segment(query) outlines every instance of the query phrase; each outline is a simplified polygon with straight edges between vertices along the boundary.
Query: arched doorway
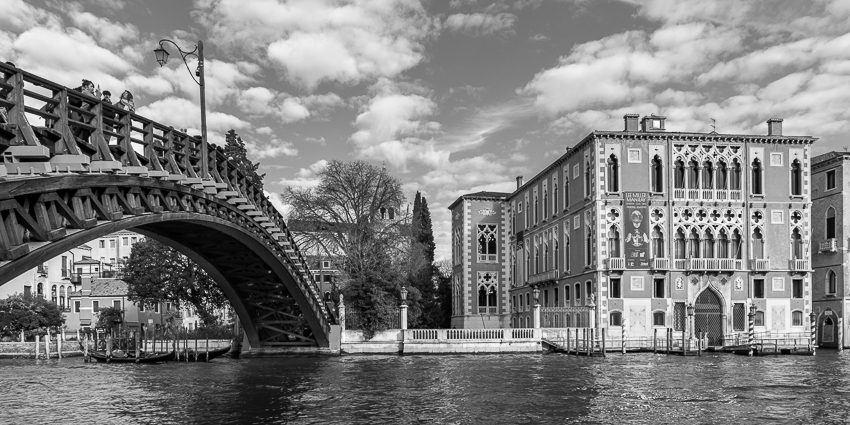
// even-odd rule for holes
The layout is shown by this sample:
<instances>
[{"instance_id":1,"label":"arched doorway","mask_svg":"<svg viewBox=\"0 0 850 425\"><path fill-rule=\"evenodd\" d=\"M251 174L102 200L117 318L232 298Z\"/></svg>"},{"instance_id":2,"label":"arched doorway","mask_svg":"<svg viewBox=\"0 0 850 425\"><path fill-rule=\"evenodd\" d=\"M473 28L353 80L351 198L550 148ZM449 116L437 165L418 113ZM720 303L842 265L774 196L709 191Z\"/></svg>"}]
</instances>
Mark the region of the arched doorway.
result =
<instances>
[{"instance_id":1,"label":"arched doorway","mask_svg":"<svg viewBox=\"0 0 850 425\"><path fill-rule=\"evenodd\" d=\"M722 322L722 304L720 299L717 294L710 290L704 290L696 299L694 315L694 332L695 336L699 332L704 332L708 340L708 344L713 346L722 345L723 331Z\"/></svg>"},{"instance_id":2,"label":"arched doorway","mask_svg":"<svg viewBox=\"0 0 850 425\"><path fill-rule=\"evenodd\" d=\"M824 347L837 347L838 335L838 330L837 321L832 310L828 310L824 312L824 316L821 322L819 337L819 346Z\"/></svg>"}]
</instances>

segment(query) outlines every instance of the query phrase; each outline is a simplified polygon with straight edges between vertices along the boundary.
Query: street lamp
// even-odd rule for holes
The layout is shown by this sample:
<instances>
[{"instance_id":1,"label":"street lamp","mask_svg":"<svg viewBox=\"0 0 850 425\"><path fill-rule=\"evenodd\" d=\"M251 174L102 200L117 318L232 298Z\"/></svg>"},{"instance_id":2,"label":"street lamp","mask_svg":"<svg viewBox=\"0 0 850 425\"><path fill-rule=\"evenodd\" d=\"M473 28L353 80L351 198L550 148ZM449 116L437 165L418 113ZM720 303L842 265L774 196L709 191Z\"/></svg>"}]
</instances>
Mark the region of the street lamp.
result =
<instances>
[{"instance_id":1,"label":"street lamp","mask_svg":"<svg viewBox=\"0 0 850 425\"><path fill-rule=\"evenodd\" d=\"M400 291L402 305L407 305L406 303L408 291L407 291L405 286L403 286Z\"/></svg>"},{"instance_id":2,"label":"street lamp","mask_svg":"<svg viewBox=\"0 0 850 425\"><path fill-rule=\"evenodd\" d=\"M205 179L209 178L208 169L208 157L206 119L204 63L203 46L203 42L200 40L193 50L189 51L182 50L174 41L167 39L163 39L159 41L159 47L154 51L157 62L160 66L164 66L167 62L170 53L164 48L163 43L170 43L176 47L188 71L192 74L186 59L189 56L195 56L198 60L198 65L192 78L200 88L201 122L202 137L201 146L201 177ZM195 79L196 75L199 79Z\"/></svg>"},{"instance_id":3,"label":"street lamp","mask_svg":"<svg viewBox=\"0 0 850 425\"><path fill-rule=\"evenodd\" d=\"M533 291L533 295L535 304L539 304L539 298L540 292L539 288L535 287L534 287Z\"/></svg>"}]
</instances>

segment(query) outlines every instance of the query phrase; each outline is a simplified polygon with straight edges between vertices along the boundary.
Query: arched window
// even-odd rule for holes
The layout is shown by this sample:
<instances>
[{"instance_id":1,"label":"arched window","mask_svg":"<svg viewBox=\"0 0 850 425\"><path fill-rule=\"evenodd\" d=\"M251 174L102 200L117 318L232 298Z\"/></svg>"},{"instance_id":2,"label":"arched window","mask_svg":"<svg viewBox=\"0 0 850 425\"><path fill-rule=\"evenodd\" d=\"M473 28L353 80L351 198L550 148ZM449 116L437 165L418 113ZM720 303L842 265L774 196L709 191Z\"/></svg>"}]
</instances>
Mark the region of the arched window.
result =
<instances>
[{"instance_id":1,"label":"arched window","mask_svg":"<svg viewBox=\"0 0 850 425\"><path fill-rule=\"evenodd\" d=\"M682 228L678 228L675 234L675 240L674 244L675 252L675 259L685 259L687 256L686 242L684 230Z\"/></svg>"},{"instance_id":2,"label":"arched window","mask_svg":"<svg viewBox=\"0 0 850 425\"><path fill-rule=\"evenodd\" d=\"M739 260L742 259L742 239L741 234L739 230L736 229L733 231L731 245L732 257Z\"/></svg>"},{"instance_id":3,"label":"arched window","mask_svg":"<svg viewBox=\"0 0 850 425\"><path fill-rule=\"evenodd\" d=\"M610 321L609 319L610 326L622 326L622 313L618 311L614 311L610 312Z\"/></svg>"},{"instance_id":4,"label":"arched window","mask_svg":"<svg viewBox=\"0 0 850 425\"><path fill-rule=\"evenodd\" d=\"M730 185L730 190L741 190L741 167L740 163L737 159L733 159L731 166Z\"/></svg>"},{"instance_id":5,"label":"arched window","mask_svg":"<svg viewBox=\"0 0 850 425\"><path fill-rule=\"evenodd\" d=\"M714 253L715 243L714 236L707 228L703 236L702 247L703 248L702 253L702 258L715 258Z\"/></svg>"},{"instance_id":6,"label":"arched window","mask_svg":"<svg viewBox=\"0 0 850 425\"><path fill-rule=\"evenodd\" d=\"M57 287L56 285L52 285L51 288L51 302L54 304L58 305L57 291Z\"/></svg>"},{"instance_id":7,"label":"arched window","mask_svg":"<svg viewBox=\"0 0 850 425\"><path fill-rule=\"evenodd\" d=\"M764 312L762 311L756 311L756 313L754 319L754 326L764 326Z\"/></svg>"},{"instance_id":8,"label":"arched window","mask_svg":"<svg viewBox=\"0 0 850 425\"><path fill-rule=\"evenodd\" d=\"M568 306L569 306L570 296L571 293L569 285L568 284L564 286L564 293L565 305Z\"/></svg>"},{"instance_id":9,"label":"arched window","mask_svg":"<svg viewBox=\"0 0 850 425\"><path fill-rule=\"evenodd\" d=\"M653 326L665 326L666 324L666 316L665 312L661 311L657 311L653 313Z\"/></svg>"},{"instance_id":10,"label":"arched window","mask_svg":"<svg viewBox=\"0 0 850 425\"><path fill-rule=\"evenodd\" d=\"M613 224L609 229L607 236L608 238L609 252L609 256L613 258L617 258L621 257L620 238L619 232Z\"/></svg>"},{"instance_id":11,"label":"arched window","mask_svg":"<svg viewBox=\"0 0 850 425\"><path fill-rule=\"evenodd\" d=\"M607 180L606 184L607 186L608 192L619 192L619 166L617 157L613 154L608 157L607 163Z\"/></svg>"},{"instance_id":12,"label":"arched window","mask_svg":"<svg viewBox=\"0 0 850 425\"><path fill-rule=\"evenodd\" d=\"M825 239L831 239L836 237L836 218L835 209L830 206L827 210L826 214L825 229Z\"/></svg>"},{"instance_id":13,"label":"arched window","mask_svg":"<svg viewBox=\"0 0 850 425\"><path fill-rule=\"evenodd\" d=\"M760 228L754 228L752 235L752 253L754 259L764 259L764 236Z\"/></svg>"},{"instance_id":14,"label":"arched window","mask_svg":"<svg viewBox=\"0 0 850 425\"><path fill-rule=\"evenodd\" d=\"M497 225L493 224L478 224L478 253L477 257L479 262L493 262L497 261Z\"/></svg>"},{"instance_id":15,"label":"arched window","mask_svg":"<svg viewBox=\"0 0 850 425\"><path fill-rule=\"evenodd\" d=\"M558 271L559 267L559 261L560 255L559 248L559 244L557 240L552 241L554 245L553 256L553 269Z\"/></svg>"},{"instance_id":16,"label":"arched window","mask_svg":"<svg viewBox=\"0 0 850 425\"><path fill-rule=\"evenodd\" d=\"M803 326L803 315L802 311L797 310L792 312L792 326Z\"/></svg>"},{"instance_id":17,"label":"arched window","mask_svg":"<svg viewBox=\"0 0 850 425\"><path fill-rule=\"evenodd\" d=\"M586 160L585 165L585 175L584 173L585 181L585 197L591 196L592 190L592 176L590 162Z\"/></svg>"},{"instance_id":18,"label":"arched window","mask_svg":"<svg viewBox=\"0 0 850 425\"><path fill-rule=\"evenodd\" d=\"M757 158L755 158L752 163L752 172L751 187L753 195L763 195L763 180L762 182L763 169L761 161Z\"/></svg>"},{"instance_id":19,"label":"arched window","mask_svg":"<svg viewBox=\"0 0 850 425\"><path fill-rule=\"evenodd\" d=\"M564 200L564 209L568 209L569 207L569 182L568 171L566 175L565 173L564 188L564 196L563 194Z\"/></svg>"},{"instance_id":20,"label":"arched window","mask_svg":"<svg viewBox=\"0 0 850 425\"><path fill-rule=\"evenodd\" d=\"M565 323L565 327L571 327L572 325L571 314L568 313L564 315Z\"/></svg>"},{"instance_id":21,"label":"arched window","mask_svg":"<svg viewBox=\"0 0 850 425\"><path fill-rule=\"evenodd\" d=\"M730 252L729 247L729 240L725 229L721 229L718 236L717 241L717 258L730 258L729 256Z\"/></svg>"},{"instance_id":22,"label":"arched window","mask_svg":"<svg viewBox=\"0 0 850 425\"><path fill-rule=\"evenodd\" d=\"M685 184L686 174L684 162L680 159L674 162L674 188L681 189L685 189Z\"/></svg>"},{"instance_id":23,"label":"arched window","mask_svg":"<svg viewBox=\"0 0 850 425\"><path fill-rule=\"evenodd\" d=\"M791 196L802 196L802 169L801 164L799 160L795 159L791 165Z\"/></svg>"},{"instance_id":24,"label":"arched window","mask_svg":"<svg viewBox=\"0 0 850 425\"><path fill-rule=\"evenodd\" d=\"M543 259L543 271L548 271L549 269L549 256L550 254L549 249L548 242L544 242L543 245L544 252Z\"/></svg>"},{"instance_id":25,"label":"arched window","mask_svg":"<svg viewBox=\"0 0 850 425\"><path fill-rule=\"evenodd\" d=\"M716 183L715 187L718 189L727 189L728 179L728 168L726 162L722 160L718 162L716 170Z\"/></svg>"},{"instance_id":26,"label":"arched window","mask_svg":"<svg viewBox=\"0 0 850 425\"><path fill-rule=\"evenodd\" d=\"M537 224L538 223L539 211L539 199L537 194L535 192L534 197L533 220L533 224Z\"/></svg>"},{"instance_id":27,"label":"arched window","mask_svg":"<svg viewBox=\"0 0 850 425\"><path fill-rule=\"evenodd\" d=\"M540 272L540 255L539 250L540 250L539 246L535 246L535 269L534 273L536 274Z\"/></svg>"},{"instance_id":28,"label":"arched window","mask_svg":"<svg viewBox=\"0 0 850 425\"><path fill-rule=\"evenodd\" d=\"M700 237L698 232L696 228L692 228L689 234L688 242L688 258L700 258Z\"/></svg>"},{"instance_id":29,"label":"arched window","mask_svg":"<svg viewBox=\"0 0 850 425\"><path fill-rule=\"evenodd\" d=\"M836 273L832 270L828 270L826 278L826 293L834 295L837 291L837 277Z\"/></svg>"},{"instance_id":30,"label":"arched window","mask_svg":"<svg viewBox=\"0 0 850 425\"><path fill-rule=\"evenodd\" d=\"M659 226L654 226L652 233L652 253L654 257L659 258L665 258L665 245L664 236Z\"/></svg>"},{"instance_id":31,"label":"arched window","mask_svg":"<svg viewBox=\"0 0 850 425\"><path fill-rule=\"evenodd\" d=\"M699 171L699 165L696 160L692 159L692 160L688 162L688 187L691 189L699 189L699 176L700 178Z\"/></svg>"},{"instance_id":32,"label":"arched window","mask_svg":"<svg viewBox=\"0 0 850 425\"><path fill-rule=\"evenodd\" d=\"M712 189L713 187L714 168L712 162L708 160L703 162L702 177L702 187L705 189Z\"/></svg>"},{"instance_id":33,"label":"arched window","mask_svg":"<svg viewBox=\"0 0 850 425\"><path fill-rule=\"evenodd\" d=\"M66 296L65 286L63 285L59 287L59 306L63 309L64 309L66 304L66 300L65 296Z\"/></svg>"},{"instance_id":34,"label":"arched window","mask_svg":"<svg viewBox=\"0 0 850 425\"><path fill-rule=\"evenodd\" d=\"M553 200L552 205L553 215L557 214L558 208L557 209L558 203L558 187L557 182L553 182Z\"/></svg>"},{"instance_id":35,"label":"arched window","mask_svg":"<svg viewBox=\"0 0 850 425\"><path fill-rule=\"evenodd\" d=\"M799 228L794 228L791 235L792 250L792 254L794 259L804 259L803 250L803 243L800 230Z\"/></svg>"},{"instance_id":36,"label":"arched window","mask_svg":"<svg viewBox=\"0 0 850 425\"><path fill-rule=\"evenodd\" d=\"M543 218L549 217L548 216L548 191L546 191L544 186L543 197Z\"/></svg>"},{"instance_id":37,"label":"arched window","mask_svg":"<svg viewBox=\"0 0 850 425\"><path fill-rule=\"evenodd\" d=\"M525 326L526 328L530 328L531 327L530 324L530 319L531 318L527 317L525 319Z\"/></svg>"},{"instance_id":38,"label":"arched window","mask_svg":"<svg viewBox=\"0 0 850 425\"><path fill-rule=\"evenodd\" d=\"M585 265L590 265L592 261L592 232L589 226L585 226Z\"/></svg>"},{"instance_id":39,"label":"arched window","mask_svg":"<svg viewBox=\"0 0 850 425\"><path fill-rule=\"evenodd\" d=\"M564 257L563 268L565 272L570 272L570 240L569 236L565 234L564 239L565 246L564 247Z\"/></svg>"},{"instance_id":40,"label":"arched window","mask_svg":"<svg viewBox=\"0 0 850 425\"><path fill-rule=\"evenodd\" d=\"M662 159L656 154L651 161L651 188L652 192L659 193L663 193L664 191L663 164Z\"/></svg>"}]
</instances>

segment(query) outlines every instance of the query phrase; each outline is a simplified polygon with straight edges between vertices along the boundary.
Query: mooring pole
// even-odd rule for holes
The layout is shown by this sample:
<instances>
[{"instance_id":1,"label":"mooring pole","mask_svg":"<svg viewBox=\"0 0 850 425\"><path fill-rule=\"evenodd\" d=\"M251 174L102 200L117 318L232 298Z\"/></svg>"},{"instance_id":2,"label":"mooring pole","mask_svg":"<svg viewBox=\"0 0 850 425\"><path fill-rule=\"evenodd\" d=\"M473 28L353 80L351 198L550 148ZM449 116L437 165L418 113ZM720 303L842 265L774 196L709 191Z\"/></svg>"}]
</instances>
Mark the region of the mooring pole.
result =
<instances>
[{"instance_id":1,"label":"mooring pole","mask_svg":"<svg viewBox=\"0 0 850 425\"><path fill-rule=\"evenodd\" d=\"M656 354L657 354L657 329L654 329L653 338L653 353Z\"/></svg>"},{"instance_id":2,"label":"mooring pole","mask_svg":"<svg viewBox=\"0 0 850 425\"><path fill-rule=\"evenodd\" d=\"M697 349L698 356L701 356L702 340L702 333L698 331L697 335L699 339L698 338L698 342L697 346L698 350Z\"/></svg>"},{"instance_id":3,"label":"mooring pole","mask_svg":"<svg viewBox=\"0 0 850 425\"><path fill-rule=\"evenodd\" d=\"M606 340L605 342L606 334L604 326L602 329L601 327L602 347L602 355L603 357L607 357L606 352Z\"/></svg>"},{"instance_id":4,"label":"mooring pole","mask_svg":"<svg viewBox=\"0 0 850 425\"><path fill-rule=\"evenodd\" d=\"M626 346L625 333L625 321L621 322L621 353L624 354L626 353Z\"/></svg>"},{"instance_id":5,"label":"mooring pole","mask_svg":"<svg viewBox=\"0 0 850 425\"><path fill-rule=\"evenodd\" d=\"M811 351L814 355L816 351L816 316L813 310L810 314L810 343L809 341Z\"/></svg>"},{"instance_id":6,"label":"mooring pole","mask_svg":"<svg viewBox=\"0 0 850 425\"><path fill-rule=\"evenodd\" d=\"M749 346L748 352L748 356L752 356L754 352L754 320L756 308L754 304L751 304L750 311L748 317L748 348Z\"/></svg>"},{"instance_id":7,"label":"mooring pole","mask_svg":"<svg viewBox=\"0 0 850 425\"><path fill-rule=\"evenodd\" d=\"M686 346L686 334L687 332L683 330L682 335L682 350L683 356L686 356L687 355Z\"/></svg>"}]
</instances>

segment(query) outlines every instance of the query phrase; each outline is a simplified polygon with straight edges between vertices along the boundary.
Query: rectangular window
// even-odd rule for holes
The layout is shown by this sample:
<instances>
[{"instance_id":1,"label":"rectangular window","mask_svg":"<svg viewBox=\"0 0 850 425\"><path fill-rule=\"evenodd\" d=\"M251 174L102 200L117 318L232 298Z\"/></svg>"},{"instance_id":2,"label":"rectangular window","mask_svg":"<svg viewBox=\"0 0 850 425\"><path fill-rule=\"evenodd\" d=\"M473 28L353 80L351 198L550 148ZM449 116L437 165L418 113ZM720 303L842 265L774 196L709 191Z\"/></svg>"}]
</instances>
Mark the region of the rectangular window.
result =
<instances>
[{"instance_id":1,"label":"rectangular window","mask_svg":"<svg viewBox=\"0 0 850 425\"><path fill-rule=\"evenodd\" d=\"M145 312L145 307L144 303L140 303L138 307L140 313L141 312Z\"/></svg>"},{"instance_id":2,"label":"rectangular window","mask_svg":"<svg viewBox=\"0 0 850 425\"><path fill-rule=\"evenodd\" d=\"M553 294L554 306L558 308L560 300L559 295L559 291L558 287L555 287L553 290Z\"/></svg>"},{"instance_id":3,"label":"rectangular window","mask_svg":"<svg viewBox=\"0 0 850 425\"><path fill-rule=\"evenodd\" d=\"M610 317L610 326L622 326L622 313L620 312L611 312Z\"/></svg>"},{"instance_id":4,"label":"rectangular window","mask_svg":"<svg viewBox=\"0 0 850 425\"><path fill-rule=\"evenodd\" d=\"M685 302L676 302L674 305L674 329L677 331L685 331L685 326L686 321L685 319L686 311Z\"/></svg>"},{"instance_id":5,"label":"rectangular window","mask_svg":"<svg viewBox=\"0 0 850 425\"><path fill-rule=\"evenodd\" d=\"M99 243L99 248L105 248L106 246L106 241L104 240L100 240Z\"/></svg>"},{"instance_id":6,"label":"rectangular window","mask_svg":"<svg viewBox=\"0 0 850 425\"><path fill-rule=\"evenodd\" d=\"M803 280L801 279L794 279L792 282L792 297L795 298L803 298Z\"/></svg>"},{"instance_id":7,"label":"rectangular window","mask_svg":"<svg viewBox=\"0 0 850 425\"><path fill-rule=\"evenodd\" d=\"M158 303L156 304L154 304L154 311L155 313L159 313L160 307Z\"/></svg>"},{"instance_id":8,"label":"rectangular window","mask_svg":"<svg viewBox=\"0 0 850 425\"><path fill-rule=\"evenodd\" d=\"M609 298L622 298L621 289L621 278L610 278L610 291Z\"/></svg>"},{"instance_id":9,"label":"rectangular window","mask_svg":"<svg viewBox=\"0 0 850 425\"><path fill-rule=\"evenodd\" d=\"M735 303L733 306L733 329L736 331L741 331L745 330L745 324L746 320L745 313L745 307L744 303Z\"/></svg>"},{"instance_id":10,"label":"rectangular window","mask_svg":"<svg viewBox=\"0 0 850 425\"><path fill-rule=\"evenodd\" d=\"M543 306L548 307L550 306L548 305L549 299L549 293L548 289L545 289L543 292L544 297L543 302Z\"/></svg>"},{"instance_id":11,"label":"rectangular window","mask_svg":"<svg viewBox=\"0 0 850 425\"><path fill-rule=\"evenodd\" d=\"M585 282L585 297L589 297L592 292L592 288L591 287L592 283L589 281L587 282Z\"/></svg>"},{"instance_id":12,"label":"rectangular window","mask_svg":"<svg viewBox=\"0 0 850 425\"><path fill-rule=\"evenodd\" d=\"M753 284L754 295L752 296L755 298L764 298L764 279L754 279Z\"/></svg>"},{"instance_id":13,"label":"rectangular window","mask_svg":"<svg viewBox=\"0 0 850 425\"><path fill-rule=\"evenodd\" d=\"M122 245L125 246L129 246L129 238L127 237L122 237Z\"/></svg>"},{"instance_id":14,"label":"rectangular window","mask_svg":"<svg viewBox=\"0 0 850 425\"><path fill-rule=\"evenodd\" d=\"M653 282L654 289L653 293L655 298L665 298L665 279L661 278L655 278Z\"/></svg>"},{"instance_id":15,"label":"rectangular window","mask_svg":"<svg viewBox=\"0 0 850 425\"><path fill-rule=\"evenodd\" d=\"M762 311L756 311L756 313L754 319L754 326L759 327L765 326L764 325L764 312Z\"/></svg>"},{"instance_id":16,"label":"rectangular window","mask_svg":"<svg viewBox=\"0 0 850 425\"><path fill-rule=\"evenodd\" d=\"M75 301L74 304L74 311L75 313L79 313L80 312L81 302L79 301Z\"/></svg>"},{"instance_id":17,"label":"rectangular window","mask_svg":"<svg viewBox=\"0 0 850 425\"><path fill-rule=\"evenodd\" d=\"M93 312L99 312L99 301L95 301L97 300L93 301L92 302L92 306Z\"/></svg>"},{"instance_id":18,"label":"rectangular window","mask_svg":"<svg viewBox=\"0 0 850 425\"><path fill-rule=\"evenodd\" d=\"M565 305L569 306L570 297L571 291L570 293L569 286L565 286L564 289L565 301Z\"/></svg>"},{"instance_id":19,"label":"rectangular window","mask_svg":"<svg viewBox=\"0 0 850 425\"><path fill-rule=\"evenodd\" d=\"M109 242L110 248L115 248L116 246L116 240L114 239L110 239Z\"/></svg>"},{"instance_id":20,"label":"rectangular window","mask_svg":"<svg viewBox=\"0 0 850 425\"><path fill-rule=\"evenodd\" d=\"M119 300L113 300L113 307L117 309L121 309L121 301Z\"/></svg>"},{"instance_id":21,"label":"rectangular window","mask_svg":"<svg viewBox=\"0 0 850 425\"><path fill-rule=\"evenodd\" d=\"M826 190L830 190L835 189L836 185L835 170L830 170L826 172Z\"/></svg>"},{"instance_id":22,"label":"rectangular window","mask_svg":"<svg viewBox=\"0 0 850 425\"><path fill-rule=\"evenodd\" d=\"M803 313L800 311L793 311L792 314L792 326L803 326Z\"/></svg>"}]
</instances>

